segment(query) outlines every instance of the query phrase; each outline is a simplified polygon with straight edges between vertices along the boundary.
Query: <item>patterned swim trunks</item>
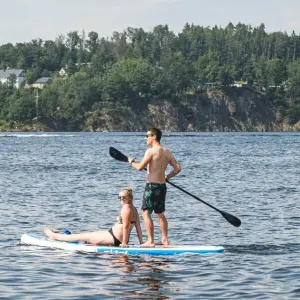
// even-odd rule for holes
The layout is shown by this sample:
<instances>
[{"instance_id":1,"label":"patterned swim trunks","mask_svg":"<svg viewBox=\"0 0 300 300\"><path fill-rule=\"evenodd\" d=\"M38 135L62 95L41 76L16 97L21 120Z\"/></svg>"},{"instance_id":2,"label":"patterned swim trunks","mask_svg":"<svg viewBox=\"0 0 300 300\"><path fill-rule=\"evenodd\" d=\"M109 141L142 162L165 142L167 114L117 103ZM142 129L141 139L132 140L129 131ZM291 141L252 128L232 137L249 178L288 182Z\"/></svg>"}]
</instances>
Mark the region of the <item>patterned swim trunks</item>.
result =
<instances>
[{"instance_id":1,"label":"patterned swim trunks","mask_svg":"<svg viewBox=\"0 0 300 300\"><path fill-rule=\"evenodd\" d=\"M166 196L167 188L165 183L162 184L158 183L147 183L145 189L143 197L143 201L142 208L143 211L148 210L149 214L152 214L153 210L157 214L161 213L165 211L165 200Z\"/></svg>"}]
</instances>

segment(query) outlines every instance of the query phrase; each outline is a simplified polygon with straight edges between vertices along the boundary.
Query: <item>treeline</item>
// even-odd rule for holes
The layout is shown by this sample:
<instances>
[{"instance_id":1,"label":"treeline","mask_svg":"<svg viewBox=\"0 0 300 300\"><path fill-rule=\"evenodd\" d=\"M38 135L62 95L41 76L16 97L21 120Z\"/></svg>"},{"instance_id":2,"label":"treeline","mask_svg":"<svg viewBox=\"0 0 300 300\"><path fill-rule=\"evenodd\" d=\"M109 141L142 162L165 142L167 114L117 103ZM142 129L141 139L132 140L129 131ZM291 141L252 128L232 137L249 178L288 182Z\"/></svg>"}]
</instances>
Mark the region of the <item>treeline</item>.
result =
<instances>
[{"instance_id":1,"label":"treeline","mask_svg":"<svg viewBox=\"0 0 300 300\"><path fill-rule=\"evenodd\" d=\"M240 23L235 26L230 23L224 28L216 26L212 28L186 24L181 32L176 34L165 25L156 26L150 33L140 28L128 28L123 32L114 32L110 39L100 38L96 32L80 33L76 31L60 36L55 41L37 39L27 43L7 44L0 46L0 69L13 68L25 69L26 81L29 85L41 76L52 76L53 84L39 92L38 109L36 105L36 91L27 88L15 89L12 84L0 85L0 121L24 121L35 118L37 113L40 120L51 121L67 130L79 129L87 115L91 118L97 118L99 109L104 105L126 105L130 106L141 105L154 98L167 100L180 99L199 92L199 84L207 82L218 82L222 85L227 85L236 80L247 81L252 88L268 95L274 100L280 112L292 125L300 120L300 36L294 32L290 35L282 32L267 33L263 24L258 27L253 27ZM63 67L67 70L68 77L60 77L57 72Z\"/></svg>"}]
</instances>

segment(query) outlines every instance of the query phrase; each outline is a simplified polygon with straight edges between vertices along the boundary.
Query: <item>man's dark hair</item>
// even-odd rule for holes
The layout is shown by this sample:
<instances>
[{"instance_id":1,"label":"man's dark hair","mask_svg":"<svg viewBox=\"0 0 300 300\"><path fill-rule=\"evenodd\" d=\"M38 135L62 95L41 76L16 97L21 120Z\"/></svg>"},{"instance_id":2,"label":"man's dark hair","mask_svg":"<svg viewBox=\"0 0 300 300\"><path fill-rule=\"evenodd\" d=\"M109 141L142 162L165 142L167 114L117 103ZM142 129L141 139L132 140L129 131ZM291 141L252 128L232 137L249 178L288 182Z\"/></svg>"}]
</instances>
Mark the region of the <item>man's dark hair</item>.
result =
<instances>
[{"instance_id":1,"label":"man's dark hair","mask_svg":"<svg viewBox=\"0 0 300 300\"><path fill-rule=\"evenodd\" d=\"M150 131L152 135L155 135L156 137L156 139L159 143L162 136L162 132L157 128L151 128L147 130Z\"/></svg>"}]
</instances>

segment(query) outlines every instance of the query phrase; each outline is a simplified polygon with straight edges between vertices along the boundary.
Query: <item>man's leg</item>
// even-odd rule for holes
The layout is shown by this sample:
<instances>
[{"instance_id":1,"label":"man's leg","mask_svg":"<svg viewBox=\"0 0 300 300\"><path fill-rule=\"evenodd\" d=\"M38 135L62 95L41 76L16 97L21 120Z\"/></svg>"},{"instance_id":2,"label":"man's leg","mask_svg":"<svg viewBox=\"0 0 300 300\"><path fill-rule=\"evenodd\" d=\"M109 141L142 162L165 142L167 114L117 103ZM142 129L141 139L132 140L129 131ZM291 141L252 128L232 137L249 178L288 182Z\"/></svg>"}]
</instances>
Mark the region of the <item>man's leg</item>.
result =
<instances>
[{"instance_id":1,"label":"man's leg","mask_svg":"<svg viewBox=\"0 0 300 300\"><path fill-rule=\"evenodd\" d=\"M147 242L146 242L140 246L142 247L154 247L154 231L153 222L151 216L148 211L149 210L144 210L143 209L142 214L144 221L144 223L148 238Z\"/></svg>"},{"instance_id":2,"label":"man's leg","mask_svg":"<svg viewBox=\"0 0 300 300\"><path fill-rule=\"evenodd\" d=\"M157 215L159 222L162 234L162 238L161 241L163 245L169 245L168 236L168 222L164 214L164 212L160 213L157 214Z\"/></svg>"}]
</instances>

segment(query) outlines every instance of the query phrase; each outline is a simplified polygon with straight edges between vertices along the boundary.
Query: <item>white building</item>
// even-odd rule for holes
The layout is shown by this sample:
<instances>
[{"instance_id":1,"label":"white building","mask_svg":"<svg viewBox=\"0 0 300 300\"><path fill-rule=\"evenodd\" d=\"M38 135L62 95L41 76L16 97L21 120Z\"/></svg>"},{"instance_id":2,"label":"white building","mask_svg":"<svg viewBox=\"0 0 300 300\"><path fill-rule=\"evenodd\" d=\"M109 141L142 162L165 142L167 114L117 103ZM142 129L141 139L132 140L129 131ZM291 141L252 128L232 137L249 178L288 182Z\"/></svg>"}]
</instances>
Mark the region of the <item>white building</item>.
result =
<instances>
[{"instance_id":1,"label":"white building","mask_svg":"<svg viewBox=\"0 0 300 300\"><path fill-rule=\"evenodd\" d=\"M15 82L14 85L16 88L20 88L21 84L25 81L25 73L23 69L0 69L0 81L3 85L4 84L8 83L11 78L13 77L15 78Z\"/></svg>"},{"instance_id":2,"label":"white building","mask_svg":"<svg viewBox=\"0 0 300 300\"><path fill-rule=\"evenodd\" d=\"M61 77L68 76L68 67L66 64L65 67L61 68L59 72L58 72ZM76 68L86 67L90 67L91 65L91 63L81 63L79 64L77 63L73 64L77 67Z\"/></svg>"}]
</instances>

